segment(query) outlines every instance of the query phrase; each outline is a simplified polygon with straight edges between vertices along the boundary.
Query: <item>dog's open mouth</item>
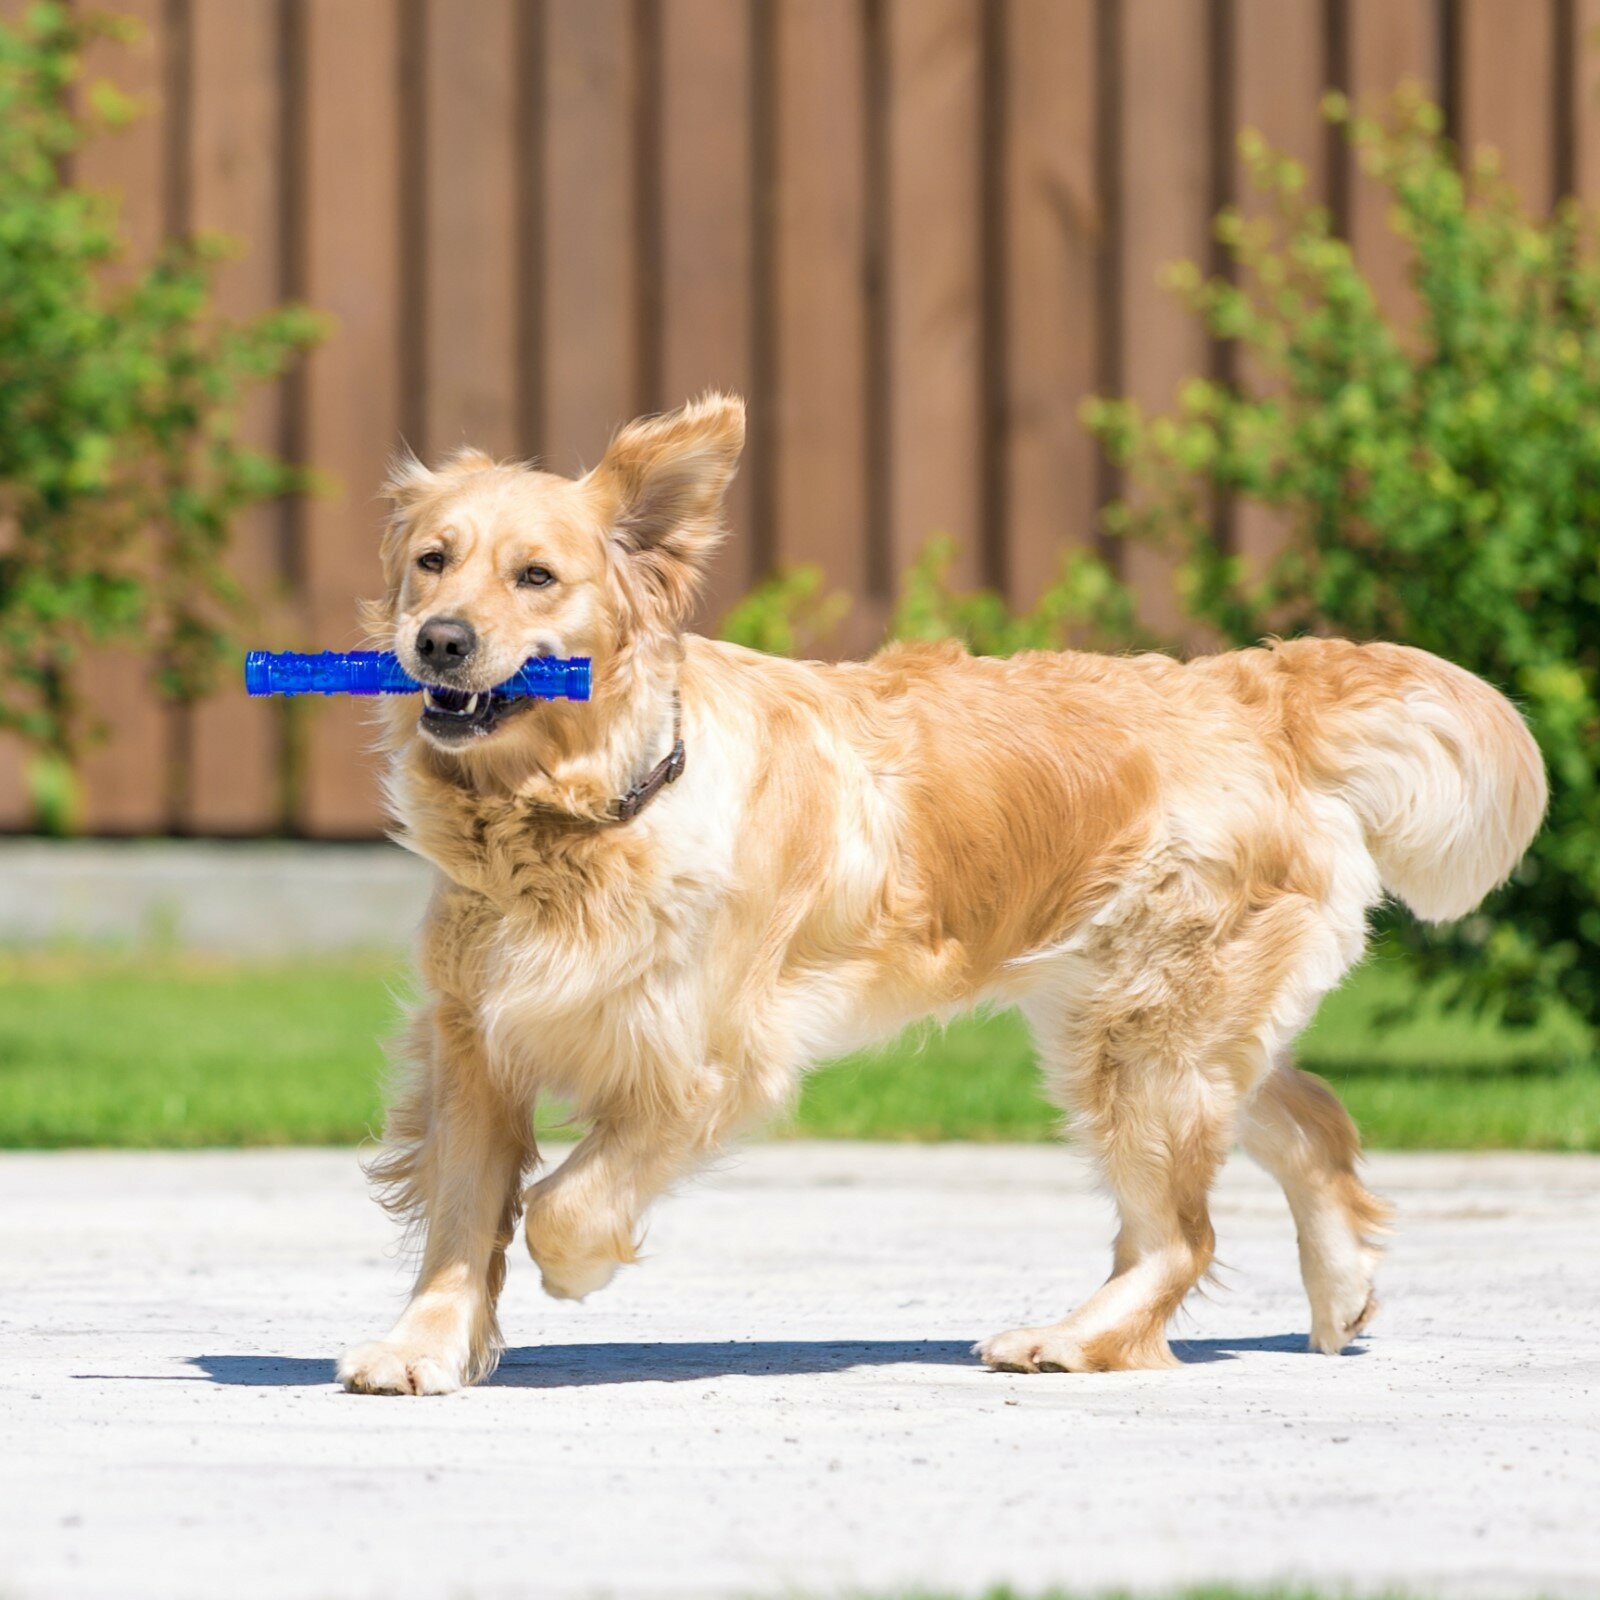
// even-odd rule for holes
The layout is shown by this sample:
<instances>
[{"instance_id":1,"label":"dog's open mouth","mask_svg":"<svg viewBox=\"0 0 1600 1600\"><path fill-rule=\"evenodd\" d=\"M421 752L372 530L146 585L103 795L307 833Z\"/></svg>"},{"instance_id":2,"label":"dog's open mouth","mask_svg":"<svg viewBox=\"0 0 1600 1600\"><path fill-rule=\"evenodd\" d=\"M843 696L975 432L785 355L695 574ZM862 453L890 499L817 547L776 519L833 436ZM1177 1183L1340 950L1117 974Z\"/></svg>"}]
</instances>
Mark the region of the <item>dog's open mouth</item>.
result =
<instances>
[{"instance_id":1,"label":"dog's open mouth","mask_svg":"<svg viewBox=\"0 0 1600 1600\"><path fill-rule=\"evenodd\" d=\"M424 685L421 727L440 744L458 744L490 734L498 724L530 703L524 698L504 695L492 690L471 692L438 685Z\"/></svg>"}]
</instances>

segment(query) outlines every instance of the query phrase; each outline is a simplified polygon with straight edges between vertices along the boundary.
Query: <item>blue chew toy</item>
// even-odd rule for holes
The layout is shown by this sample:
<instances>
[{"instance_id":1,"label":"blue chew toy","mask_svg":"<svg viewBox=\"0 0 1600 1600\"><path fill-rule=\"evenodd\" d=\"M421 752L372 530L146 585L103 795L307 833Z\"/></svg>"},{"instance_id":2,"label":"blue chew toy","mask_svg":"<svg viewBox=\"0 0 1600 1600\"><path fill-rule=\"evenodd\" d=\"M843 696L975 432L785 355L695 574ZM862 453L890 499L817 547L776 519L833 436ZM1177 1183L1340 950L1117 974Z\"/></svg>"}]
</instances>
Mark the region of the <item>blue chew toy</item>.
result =
<instances>
[{"instance_id":1,"label":"blue chew toy","mask_svg":"<svg viewBox=\"0 0 1600 1600\"><path fill-rule=\"evenodd\" d=\"M406 694L420 692L424 686L405 671L393 653L373 651L307 653L252 651L245 658L245 686L249 696L296 695L351 695ZM590 659L530 658L518 672L491 691L499 697L567 698L578 702L590 699Z\"/></svg>"}]
</instances>

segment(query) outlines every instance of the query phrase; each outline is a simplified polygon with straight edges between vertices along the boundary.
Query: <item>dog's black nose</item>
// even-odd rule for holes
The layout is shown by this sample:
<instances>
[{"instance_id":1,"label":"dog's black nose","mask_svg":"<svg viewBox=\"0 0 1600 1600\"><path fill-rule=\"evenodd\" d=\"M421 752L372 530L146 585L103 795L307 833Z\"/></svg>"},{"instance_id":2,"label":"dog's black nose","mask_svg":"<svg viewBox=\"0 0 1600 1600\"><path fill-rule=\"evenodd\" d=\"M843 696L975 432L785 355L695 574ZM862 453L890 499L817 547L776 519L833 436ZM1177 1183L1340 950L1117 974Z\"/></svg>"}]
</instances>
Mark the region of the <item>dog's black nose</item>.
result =
<instances>
[{"instance_id":1,"label":"dog's black nose","mask_svg":"<svg viewBox=\"0 0 1600 1600\"><path fill-rule=\"evenodd\" d=\"M419 655L431 665L443 669L452 669L464 665L474 653L477 642L475 631L469 624L459 619L445 617L430 619L419 630L416 649Z\"/></svg>"}]
</instances>

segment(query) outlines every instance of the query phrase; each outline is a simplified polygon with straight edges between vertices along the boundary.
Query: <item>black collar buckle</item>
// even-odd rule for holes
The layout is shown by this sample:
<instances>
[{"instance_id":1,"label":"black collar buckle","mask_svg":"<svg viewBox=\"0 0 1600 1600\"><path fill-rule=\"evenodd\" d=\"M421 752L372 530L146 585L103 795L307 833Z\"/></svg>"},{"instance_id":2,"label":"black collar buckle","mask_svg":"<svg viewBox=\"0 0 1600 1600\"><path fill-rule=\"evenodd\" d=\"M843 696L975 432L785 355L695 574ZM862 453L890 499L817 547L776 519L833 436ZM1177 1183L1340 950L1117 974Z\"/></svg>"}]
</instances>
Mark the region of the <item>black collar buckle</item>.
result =
<instances>
[{"instance_id":1,"label":"black collar buckle","mask_svg":"<svg viewBox=\"0 0 1600 1600\"><path fill-rule=\"evenodd\" d=\"M674 742L671 751L645 777L634 784L616 801L614 819L620 822L630 821L667 785L676 782L683 772L686 764L686 751L681 732L681 710L675 693L673 726Z\"/></svg>"}]
</instances>

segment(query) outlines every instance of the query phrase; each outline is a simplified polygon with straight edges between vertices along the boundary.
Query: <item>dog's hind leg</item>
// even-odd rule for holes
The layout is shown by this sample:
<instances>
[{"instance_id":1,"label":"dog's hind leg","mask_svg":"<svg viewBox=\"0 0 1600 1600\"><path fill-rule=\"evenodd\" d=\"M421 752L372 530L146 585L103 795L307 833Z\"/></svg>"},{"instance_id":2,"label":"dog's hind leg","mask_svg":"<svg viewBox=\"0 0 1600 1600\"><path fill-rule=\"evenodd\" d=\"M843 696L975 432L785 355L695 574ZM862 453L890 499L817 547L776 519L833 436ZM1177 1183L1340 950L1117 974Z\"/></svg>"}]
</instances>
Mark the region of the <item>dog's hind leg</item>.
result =
<instances>
[{"instance_id":1,"label":"dog's hind leg","mask_svg":"<svg viewBox=\"0 0 1600 1600\"><path fill-rule=\"evenodd\" d=\"M1296 1223L1302 1275L1312 1310L1311 1346L1334 1355L1364 1328L1377 1309L1372 1280L1378 1252L1373 1238L1386 1230L1389 1209L1360 1183L1355 1170L1360 1154L1360 1136L1344 1107L1324 1081L1284 1064L1269 1073L1245 1109L1240 1128L1243 1149L1281 1183Z\"/></svg>"},{"instance_id":2,"label":"dog's hind leg","mask_svg":"<svg viewBox=\"0 0 1600 1600\"><path fill-rule=\"evenodd\" d=\"M505 1274L505 1253L517 1221L522 1174L533 1153L527 1112L508 1105L495 1088L485 1066L478 1032L467 1010L446 1000L419 1021L414 1043L419 1076L391 1112L386 1147L370 1169L388 1207L425 1231L422 1258L410 1302L387 1337L348 1350L338 1367L345 1388L366 1393L415 1394L447 1393L492 1371L500 1347L495 1305Z\"/></svg>"},{"instance_id":3,"label":"dog's hind leg","mask_svg":"<svg viewBox=\"0 0 1600 1600\"><path fill-rule=\"evenodd\" d=\"M1109 1043L1100 1057L1074 1066L1082 1132L1093 1149L1117 1205L1120 1222L1111 1277L1076 1312L1057 1325L1012 1330L981 1343L977 1352L989 1366L1002 1370L1085 1372L1165 1367L1175 1364L1165 1333L1170 1318L1210 1265L1215 1241L1208 1208L1209 1190L1231 1142L1235 1096L1225 1077L1219 1083L1192 1066L1166 1065L1155 1059L1121 1059Z\"/></svg>"}]
</instances>

